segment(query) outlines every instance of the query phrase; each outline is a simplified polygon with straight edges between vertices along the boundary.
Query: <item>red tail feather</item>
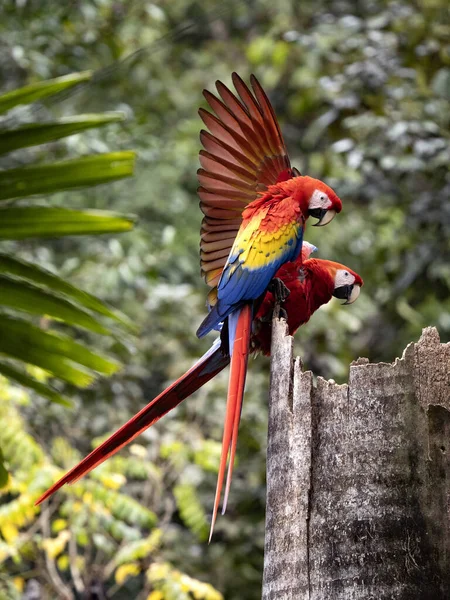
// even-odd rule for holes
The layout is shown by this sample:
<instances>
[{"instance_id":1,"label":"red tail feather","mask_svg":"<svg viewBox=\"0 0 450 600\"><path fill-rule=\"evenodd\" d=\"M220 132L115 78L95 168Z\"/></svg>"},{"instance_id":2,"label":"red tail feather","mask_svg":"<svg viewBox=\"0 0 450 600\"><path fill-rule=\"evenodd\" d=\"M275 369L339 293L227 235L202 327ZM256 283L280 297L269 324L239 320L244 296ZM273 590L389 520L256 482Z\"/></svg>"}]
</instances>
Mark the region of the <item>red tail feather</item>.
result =
<instances>
[{"instance_id":1,"label":"red tail feather","mask_svg":"<svg viewBox=\"0 0 450 600\"><path fill-rule=\"evenodd\" d=\"M219 348L208 351L197 363L175 382L146 406L86 457L51 487L37 500L36 505L42 502L67 483L73 483L99 465L135 438L206 383L227 366L230 359Z\"/></svg>"},{"instance_id":2,"label":"red tail feather","mask_svg":"<svg viewBox=\"0 0 450 600\"><path fill-rule=\"evenodd\" d=\"M225 512L232 475L242 404L248 360L252 317L252 309L251 305L245 305L241 310L238 317L231 361L228 393L221 455L209 540L210 542L217 515L226 467L228 452L229 454L229 465L222 513Z\"/></svg>"}]
</instances>

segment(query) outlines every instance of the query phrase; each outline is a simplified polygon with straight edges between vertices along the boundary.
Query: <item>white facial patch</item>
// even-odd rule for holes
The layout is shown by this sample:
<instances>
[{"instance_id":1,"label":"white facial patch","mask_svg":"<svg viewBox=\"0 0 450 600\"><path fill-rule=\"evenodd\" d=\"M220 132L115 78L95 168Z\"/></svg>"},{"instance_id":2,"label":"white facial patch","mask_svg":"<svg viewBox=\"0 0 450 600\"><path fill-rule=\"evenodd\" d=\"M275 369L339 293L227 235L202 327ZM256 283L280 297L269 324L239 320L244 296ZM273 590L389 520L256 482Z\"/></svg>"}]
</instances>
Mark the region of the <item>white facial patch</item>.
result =
<instances>
[{"instance_id":1,"label":"white facial patch","mask_svg":"<svg viewBox=\"0 0 450 600\"><path fill-rule=\"evenodd\" d=\"M309 209L326 209L330 207L332 203L328 196L325 192L316 189L312 195L309 201Z\"/></svg>"},{"instance_id":2,"label":"white facial patch","mask_svg":"<svg viewBox=\"0 0 450 600\"><path fill-rule=\"evenodd\" d=\"M348 271L344 269L340 269L336 271L335 282L335 289L347 285L352 285L355 281L355 277Z\"/></svg>"}]
</instances>

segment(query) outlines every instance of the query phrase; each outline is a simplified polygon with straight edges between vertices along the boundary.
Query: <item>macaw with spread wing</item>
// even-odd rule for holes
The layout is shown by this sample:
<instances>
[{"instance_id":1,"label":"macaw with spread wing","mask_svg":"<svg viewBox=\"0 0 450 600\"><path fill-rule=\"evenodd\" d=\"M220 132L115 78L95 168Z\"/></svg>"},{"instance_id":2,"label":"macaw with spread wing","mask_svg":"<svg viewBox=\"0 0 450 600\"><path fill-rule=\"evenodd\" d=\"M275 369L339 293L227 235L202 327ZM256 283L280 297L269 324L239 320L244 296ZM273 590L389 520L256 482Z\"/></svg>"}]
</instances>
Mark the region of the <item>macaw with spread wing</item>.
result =
<instances>
[{"instance_id":1,"label":"macaw with spread wing","mask_svg":"<svg viewBox=\"0 0 450 600\"><path fill-rule=\"evenodd\" d=\"M67 483L74 483L130 442L223 370L230 362L226 327L220 337L193 367L166 389L46 491L35 504L40 504ZM327 303L333 296L346 300L346 305L355 302L363 283L360 276L343 265L329 261L307 258L315 247L305 242L302 251L303 257L279 270L277 275L290 293L283 305L288 324L290 335L294 334L299 326L307 322L313 313L323 304ZM267 292L257 310L252 324L251 345L251 352L258 351L270 355L271 321L276 299L272 292ZM230 463L223 506L224 513L232 476L232 461ZM226 465L221 461L218 480L219 498L220 498ZM235 413L229 427L232 433L236 429L240 414ZM215 504L211 529L212 534L218 508ZM236 435L231 440L235 448Z\"/></svg>"}]
</instances>

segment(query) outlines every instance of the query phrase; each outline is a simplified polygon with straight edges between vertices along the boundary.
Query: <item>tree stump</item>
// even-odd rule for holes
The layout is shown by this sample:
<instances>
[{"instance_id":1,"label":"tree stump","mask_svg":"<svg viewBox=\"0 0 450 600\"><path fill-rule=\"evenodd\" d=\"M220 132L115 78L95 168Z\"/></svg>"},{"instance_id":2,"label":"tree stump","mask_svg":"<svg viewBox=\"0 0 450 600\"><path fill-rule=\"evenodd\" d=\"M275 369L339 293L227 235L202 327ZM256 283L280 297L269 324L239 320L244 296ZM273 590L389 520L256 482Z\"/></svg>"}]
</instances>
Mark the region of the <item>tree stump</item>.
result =
<instances>
[{"instance_id":1,"label":"tree stump","mask_svg":"<svg viewBox=\"0 0 450 600\"><path fill-rule=\"evenodd\" d=\"M287 335L285 321L274 319L273 328L267 468L267 497L263 600L449 600L450 591L450 344L441 344L436 328L425 329L419 342L409 344L402 357L393 363L370 364L365 358L351 364L348 385L339 385L319 377L314 387L312 372L302 372L300 359L293 360L293 339Z\"/></svg>"}]
</instances>

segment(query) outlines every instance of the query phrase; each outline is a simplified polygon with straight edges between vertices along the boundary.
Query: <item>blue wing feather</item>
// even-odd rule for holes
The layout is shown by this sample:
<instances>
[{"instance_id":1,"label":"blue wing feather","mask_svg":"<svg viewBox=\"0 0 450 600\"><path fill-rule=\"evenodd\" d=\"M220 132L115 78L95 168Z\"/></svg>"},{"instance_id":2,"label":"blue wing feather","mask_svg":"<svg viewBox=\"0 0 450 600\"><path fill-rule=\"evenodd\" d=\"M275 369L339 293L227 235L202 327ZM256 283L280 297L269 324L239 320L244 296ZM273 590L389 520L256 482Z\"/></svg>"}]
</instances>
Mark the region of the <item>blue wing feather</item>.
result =
<instances>
[{"instance_id":1,"label":"blue wing feather","mask_svg":"<svg viewBox=\"0 0 450 600\"><path fill-rule=\"evenodd\" d=\"M279 268L285 263L296 259L301 252L304 228L300 227L296 239L286 242L282 254L277 256L275 260L266 263L263 267L253 268L246 266L245 262L239 262L240 251L231 255L224 270L218 285L218 301L198 329L197 336L202 337L214 328L222 321L247 301L256 299L264 293Z\"/></svg>"}]
</instances>

